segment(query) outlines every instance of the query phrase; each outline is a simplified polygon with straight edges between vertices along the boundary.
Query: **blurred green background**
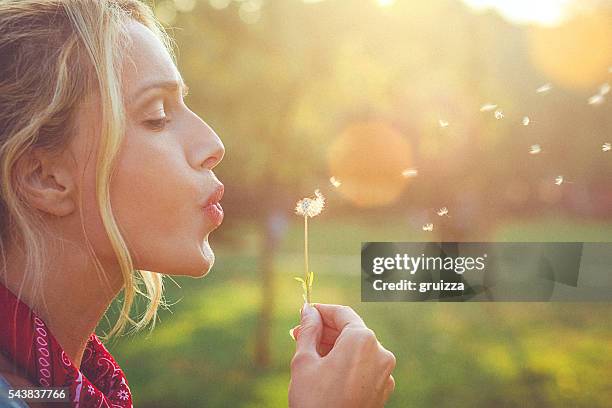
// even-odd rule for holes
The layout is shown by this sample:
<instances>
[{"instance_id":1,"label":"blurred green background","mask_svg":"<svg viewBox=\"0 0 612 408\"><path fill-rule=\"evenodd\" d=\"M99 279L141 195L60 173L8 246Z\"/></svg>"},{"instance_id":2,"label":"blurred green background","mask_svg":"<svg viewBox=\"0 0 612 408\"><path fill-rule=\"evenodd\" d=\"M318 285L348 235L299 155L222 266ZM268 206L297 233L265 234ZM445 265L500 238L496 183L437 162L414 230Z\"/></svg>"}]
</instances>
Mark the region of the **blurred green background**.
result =
<instances>
[{"instance_id":1,"label":"blurred green background","mask_svg":"<svg viewBox=\"0 0 612 408\"><path fill-rule=\"evenodd\" d=\"M176 0L155 2L155 10L176 41L179 68L191 90L185 102L217 132L226 146L226 157L215 171L226 187L224 224L210 236L218 260L205 279L178 278L166 281L171 311L162 310L155 330L117 339L107 345L127 375L136 407L286 407L290 363L295 346L287 331L299 322L301 287L292 277L303 275L303 220L292 213L297 200L319 188L327 198L326 209L309 223L310 267L315 273L313 302L350 304L397 357L396 388L388 407L607 407L612 401L612 320L610 303L360 303L360 246L362 241L612 241L612 152L605 146L612 141L612 112L608 84L612 79L612 5L611 1L402 0ZM343 183L335 188L328 179L333 176ZM447 206L448 218L435 212ZM498 105L493 110L481 110L484 104ZM424 224L433 224L433 231L423 231ZM529 153L539 144L540 154Z\"/></svg>"}]
</instances>

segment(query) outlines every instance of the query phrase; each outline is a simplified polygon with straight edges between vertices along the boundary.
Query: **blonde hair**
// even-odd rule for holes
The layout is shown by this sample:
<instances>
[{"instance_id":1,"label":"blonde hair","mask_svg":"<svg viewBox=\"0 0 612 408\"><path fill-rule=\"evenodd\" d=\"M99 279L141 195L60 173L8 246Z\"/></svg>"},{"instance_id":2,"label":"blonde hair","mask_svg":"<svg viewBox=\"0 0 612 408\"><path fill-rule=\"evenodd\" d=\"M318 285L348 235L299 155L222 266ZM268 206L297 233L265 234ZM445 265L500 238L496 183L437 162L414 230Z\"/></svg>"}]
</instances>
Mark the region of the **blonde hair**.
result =
<instances>
[{"instance_id":1,"label":"blonde hair","mask_svg":"<svg viewBox=\"0 0 612 408\"><path fill-rule=\"evenodd\" d=\"M89 95L99 96L102 115L102 126L96 168L96 195L102 221L120 267L123 281L123 303L116 323L104 338L108 339L124 330L129 323L136 332L151 322L154 329L159 306L167 306L163 294L163 275L144 270L134 270L132 259L112 212L109 190L115 160L123 138L125 124L121 81L121 53L129 40L126 28L130 19L136 20L150 29L162 42L175 62L174 44L148 6L138 0L0 0L0 130L0 247L3 265L6 269L5 243L18 234L23 243L26 261L24 275L29 274L35 295L39 291L45 269L45 232L41 217L36 215L21 194L19 172L14 171L15 165L22 156L35 148L42 148L52 152L62 151L75 133L75 114L80 103ZM149 299L141 320L134 321L130 316L132 306L138 294ZM108 277L88 239L87 246L99 274L108 282ZM83 225L83 211L79 214ZM145 291L140 290L144 283Z\"/></svg>"}]
</instances>

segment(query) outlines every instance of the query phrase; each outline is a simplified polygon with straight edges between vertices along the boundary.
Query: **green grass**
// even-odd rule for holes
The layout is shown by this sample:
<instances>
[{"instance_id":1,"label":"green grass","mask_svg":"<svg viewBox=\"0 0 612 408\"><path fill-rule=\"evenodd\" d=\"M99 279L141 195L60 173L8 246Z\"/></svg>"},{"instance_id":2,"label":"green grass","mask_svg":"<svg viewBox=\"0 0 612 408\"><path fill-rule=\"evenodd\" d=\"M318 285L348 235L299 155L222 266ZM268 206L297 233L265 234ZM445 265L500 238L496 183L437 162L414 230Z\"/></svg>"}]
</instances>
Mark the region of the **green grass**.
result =
<instances>
[{"instance_id":1,"label":"green grass","mask_svg":"<svg viewBox=\"0 0 612 408\"><path fill-rule=\"evenodd\" d=\"M612 309L609 304L539 303L360 303L360 241L426 240L420 232L407 234L405 227L392 222L358 227L359 221L318 222L316 218L311 227L311 269L315 272L313 302L350 304L375 331L381 343L397 356L395 375L397 387L387 407L558 407L608 407L612 391L609 380L612 376ZM271 340L272 364L266 371L253 367L256 330L261 299L257 253L257 235L252 227L242 231L243 245L230 247L213 243L217 257L214 269L203 279L178 278L180 289L168 281L167 297L171 300L182 298L170 311L163 311L154 332L119 339L108 346L128 377L136 407L286 407L290 360L296 347L287 330L298 323L302 288L292 277L303 274L302 232L297 221L291 227L275 262L275 306ZM611 240L612 225L592 225L546 220L538 223L514 223L496 232L496 240L577 240Z\"/></svg>"}]
</instances>

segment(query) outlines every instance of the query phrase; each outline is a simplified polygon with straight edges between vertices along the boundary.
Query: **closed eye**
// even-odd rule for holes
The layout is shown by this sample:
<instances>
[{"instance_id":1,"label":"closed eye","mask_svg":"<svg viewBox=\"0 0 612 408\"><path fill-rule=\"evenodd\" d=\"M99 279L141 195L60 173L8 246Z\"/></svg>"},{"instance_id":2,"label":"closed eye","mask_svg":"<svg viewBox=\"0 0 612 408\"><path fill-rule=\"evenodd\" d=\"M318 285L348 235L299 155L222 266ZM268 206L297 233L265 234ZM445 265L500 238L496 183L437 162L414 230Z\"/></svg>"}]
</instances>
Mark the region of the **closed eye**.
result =
<instances>
[{"instance_id":1,"label":"closed eye","mask_svg":"<svg viewBox=\"0 0 612 408\"><path fill-rule=\"evenodd\" d=\"M163 130L169 121L169 120L165 115L164 117L157 119L146 120L144 123L152 130L158 131Z\"/></svg>"}]
</instances>

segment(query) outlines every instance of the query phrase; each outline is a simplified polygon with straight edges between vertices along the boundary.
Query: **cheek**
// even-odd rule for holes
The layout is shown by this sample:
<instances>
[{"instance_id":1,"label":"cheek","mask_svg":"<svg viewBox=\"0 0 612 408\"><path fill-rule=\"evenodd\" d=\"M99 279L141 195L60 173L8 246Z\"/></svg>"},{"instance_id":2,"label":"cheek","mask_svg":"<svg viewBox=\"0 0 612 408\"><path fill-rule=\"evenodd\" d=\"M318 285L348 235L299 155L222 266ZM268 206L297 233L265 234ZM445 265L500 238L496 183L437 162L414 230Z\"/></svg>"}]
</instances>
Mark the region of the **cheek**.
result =
<instances>
[{"instance_id":1,"label":"cheek","mask_svg":"<svg viewBox=\"0 0 612 408\"><path fill-rule=\"evenodd\" d=\"M99 211L99 207L96 199L95 182L95 169L91 168L86 170L84 181L84 186L82 192L83 225L88 238L97 256L103 265L107 266L116 264L116 259L110 241L107 236Z\"/></svg>"},{"instance_id":2,"label":"cheek","mask_svg":"<svg viewBox=\"0 0 612 408\"><path fill-rule=\"evenodd\" d=\"M111 186L111 196L114 214L132 254L137 268L152 270L166 269L178 261L174 258L191 256L184 252L189 248L193 248L198 238L202 239L201 226L193 222L198 210L196 186L187 164L180 150L170 145L162 145L154 143L141 143L137 145L127 145L118 159L116 174L113 178Z\"/></svg>"}]
</instances>

